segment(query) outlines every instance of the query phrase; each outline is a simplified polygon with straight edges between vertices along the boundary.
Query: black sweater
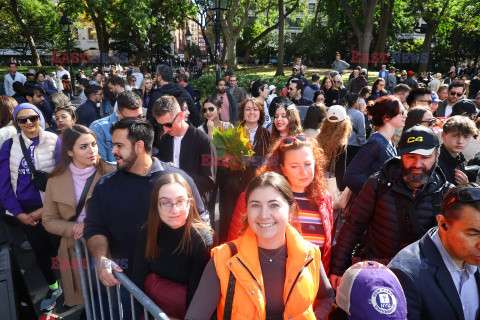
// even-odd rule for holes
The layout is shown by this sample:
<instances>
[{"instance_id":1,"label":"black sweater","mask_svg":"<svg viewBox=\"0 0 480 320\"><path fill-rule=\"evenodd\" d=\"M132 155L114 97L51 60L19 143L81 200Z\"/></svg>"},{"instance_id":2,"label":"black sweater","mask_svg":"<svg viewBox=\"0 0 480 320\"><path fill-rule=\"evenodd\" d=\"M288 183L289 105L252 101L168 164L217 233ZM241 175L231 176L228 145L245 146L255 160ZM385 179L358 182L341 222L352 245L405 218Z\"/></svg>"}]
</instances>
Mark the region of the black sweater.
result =
<instances>
[{"instance_id":1,"label":"black sweater","mask_svg":"<svg viewBox=\"0 0 480 320\"><path fill-rule=\"evenodd\" d=\"M165 279L187 286L187 307L188 307L198 286L205 267L210 258L210 251L214 244L214 235L206 229L191 230L190 235L190 249L179 252L175 252L180 243L185 227L173 229L163 224L158 234L157 241L159 248L159 254L154 260L147 260L145 257L145 250L148 232L146 228L142 229L137 240L132 278L133 281L139 288L144 289L144 282L148 274L153 273Z\"/></svg>"}]
</instances>

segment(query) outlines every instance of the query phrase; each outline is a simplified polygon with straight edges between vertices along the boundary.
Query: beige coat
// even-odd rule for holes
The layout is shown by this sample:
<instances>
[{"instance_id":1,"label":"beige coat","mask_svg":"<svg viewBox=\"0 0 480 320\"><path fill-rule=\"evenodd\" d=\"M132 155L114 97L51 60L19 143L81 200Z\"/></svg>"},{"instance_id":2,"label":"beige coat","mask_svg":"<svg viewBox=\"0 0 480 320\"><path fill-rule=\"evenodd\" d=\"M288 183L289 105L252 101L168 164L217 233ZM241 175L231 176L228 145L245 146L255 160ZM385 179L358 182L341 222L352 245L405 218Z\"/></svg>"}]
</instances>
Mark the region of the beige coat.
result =
<instances>
[{"instance_id":1,"label":"beige coat","mask_svg":"<svg viewBox=\"0 0 480 320\"><path fill-rule=\"evenodd\" d=\"M75 257L73 250L74 246L74 240L72 232L73 226L77 223L68 221L75 216L76 210L76 205L75 194L71 170L67 167L65 171L60 174L48 179L45 196L42 214L42 223L45 229L50 233L62 236L58 253L61 262L59 266L63 284L65 303L68 306L83 304L82 291L78 269L67 268ZM102 170L97 170L96 174L86 197L85 205L87 205L95 185L102 176L102 175L115 170L115 166L102 162ZM70 262L65 265L64 262Z\"/></svg>"}]
</instances>

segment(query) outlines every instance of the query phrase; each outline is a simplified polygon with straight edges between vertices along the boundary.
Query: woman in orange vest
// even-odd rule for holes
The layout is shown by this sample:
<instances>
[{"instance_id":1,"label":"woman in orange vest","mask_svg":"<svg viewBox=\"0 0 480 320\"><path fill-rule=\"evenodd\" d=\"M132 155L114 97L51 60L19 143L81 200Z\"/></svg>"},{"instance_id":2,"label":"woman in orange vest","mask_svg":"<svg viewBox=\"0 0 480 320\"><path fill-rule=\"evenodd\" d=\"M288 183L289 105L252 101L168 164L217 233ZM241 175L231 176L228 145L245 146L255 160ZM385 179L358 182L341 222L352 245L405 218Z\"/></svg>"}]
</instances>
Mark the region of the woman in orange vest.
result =
<instances>
[{"instance_id":1,"label":"woman in orange vest","mask_svg":"<svg viewBox=\"0 0 480 320\"><path fill-rule=\"evenodd\" d=\"M289 182L282 176L273 172L266 172L253 179L246 190L247 213L244 225L245 233L235 240L212 249L212 258L207 265L197 290L184 319L207 320L211 318L216 309L218 319L322 319L327 314L333 299L333 292L323 267L319 248L303 239L290 223L298 221L298 210Z\"/></svg>"},{"instance_id":2,"label":"woman in orange vest","mask_svg":"<svg viewBox=\"0 0 480 320\"><path fill-rule=\"evenodd\" d=\"M289 182L297 205L299 218L299 229L304 239L319 247L322 255L322 262L327 275L329 274L330 259L332 250L333 204L332 197L327 188L323 173L326 166L326 160L316 140L308 138L302 134L292 137L287 137L277 142L272 149L270 157L266 163L257 170L257 174L269 171L277 172L285 177ZM237 238L242 233L243 219L246 211L245 193L242 193L238 200L229 230L228 242Z\"/></svg>"}]
</instances>

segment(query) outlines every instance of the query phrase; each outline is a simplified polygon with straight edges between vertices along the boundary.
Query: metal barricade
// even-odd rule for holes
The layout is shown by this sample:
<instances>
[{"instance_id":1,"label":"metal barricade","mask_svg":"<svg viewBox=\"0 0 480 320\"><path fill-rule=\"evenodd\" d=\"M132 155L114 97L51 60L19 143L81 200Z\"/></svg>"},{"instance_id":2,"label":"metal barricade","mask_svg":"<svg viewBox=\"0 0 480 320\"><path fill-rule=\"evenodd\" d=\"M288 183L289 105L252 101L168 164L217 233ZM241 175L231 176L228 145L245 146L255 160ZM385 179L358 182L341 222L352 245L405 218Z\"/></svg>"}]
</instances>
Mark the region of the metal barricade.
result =
<instances>
[{"instance_id":1,"label":"metal barricade","mask_svg":"<svg viewBox=\"0 0 480 320\"><path fill-rule=\"evenodd\" d=\"M85 239L75 239L75 254L79 262L79 271L86 316L87 320L95 320L99 319L104 320L108 319L104 307L102 289L106 289L109 315L111 320L117 320L114 316L114 310L112 298L112 290L116 290L118 313L119 319L131 319L136 320L135 309L135 299L143 308L144 319L148 320L150 314L155 319L169 320L170 318L128 278L125 274L113 270L113 274L121 284L114 287L106 287L100 282L97 270L91 263ZM124 309L122 304L120 291L122 286L130 293L130 302L131 316L123 313ZM113 265L115 265L115 261L107 260Z\"/></svg>"}]
</instances>

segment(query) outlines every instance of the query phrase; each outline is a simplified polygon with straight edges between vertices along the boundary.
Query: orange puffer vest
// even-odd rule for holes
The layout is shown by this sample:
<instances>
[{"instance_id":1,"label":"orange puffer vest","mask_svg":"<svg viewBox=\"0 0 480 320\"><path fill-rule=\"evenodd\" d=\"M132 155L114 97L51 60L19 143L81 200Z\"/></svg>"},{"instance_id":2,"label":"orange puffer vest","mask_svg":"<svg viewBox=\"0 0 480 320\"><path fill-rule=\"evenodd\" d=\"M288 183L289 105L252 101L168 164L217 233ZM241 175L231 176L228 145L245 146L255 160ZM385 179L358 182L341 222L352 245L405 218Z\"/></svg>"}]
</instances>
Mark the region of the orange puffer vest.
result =
<instances>
[{"instance_id":1,"label":"orange puffer vest","mask_svg":"<svg viewBox=\"0 0 480 320\"><path fill-rule=\"evenodd\" d=\"M217 308L217 316L219 320L223 318L226 294L230 272L234 274L236 281L235 292L233 302L231 319L266 319L266 313L263 278L259 260L257 243L255 233L249 227L243 235L234 242L239 252L231 258L229 245L223 244L211 250L217 274L220 280L221 292L221 298ZM319 287L321 260L321 254L318 248L305 240L292 226L288 225L286 231L287 256L286 269L286 275L283 294L285 307L283 319L316 319L313 310L313 305Z\"/></svg>"}]
</instances>

